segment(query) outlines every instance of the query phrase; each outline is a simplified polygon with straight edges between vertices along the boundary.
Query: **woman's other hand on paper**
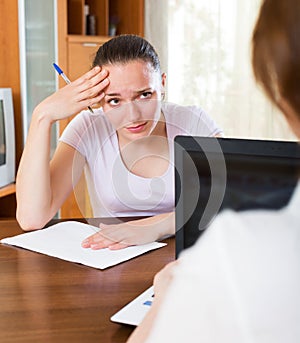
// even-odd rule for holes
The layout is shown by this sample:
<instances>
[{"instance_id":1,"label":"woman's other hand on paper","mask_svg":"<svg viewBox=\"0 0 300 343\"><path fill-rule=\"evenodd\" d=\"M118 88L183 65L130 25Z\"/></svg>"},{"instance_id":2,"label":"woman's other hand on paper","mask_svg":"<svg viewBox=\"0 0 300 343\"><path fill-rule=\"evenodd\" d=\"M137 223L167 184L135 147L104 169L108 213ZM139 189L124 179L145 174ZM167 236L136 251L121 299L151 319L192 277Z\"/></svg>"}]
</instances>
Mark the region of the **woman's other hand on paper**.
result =
<instances>
[{"instance_id":1,"label":"woman's other hand on paper","mask_svg":"<svg viewBox=\"0 0 300 343\"><path fill-rule=\"evenodd\" d=\"M165 214L159 215L152 217L131 221L125 223L113 224L109 225L105 224L100 224L100 231L85 239L82 243L82 247L86 248L90 248L95 250L104 248L108 248L114 250L122 249L134 245L140 245L153 242L168 234L173 234L172 230L172 226L174 219L174 213L167 213Z\"/></svg>"}]
</instances>

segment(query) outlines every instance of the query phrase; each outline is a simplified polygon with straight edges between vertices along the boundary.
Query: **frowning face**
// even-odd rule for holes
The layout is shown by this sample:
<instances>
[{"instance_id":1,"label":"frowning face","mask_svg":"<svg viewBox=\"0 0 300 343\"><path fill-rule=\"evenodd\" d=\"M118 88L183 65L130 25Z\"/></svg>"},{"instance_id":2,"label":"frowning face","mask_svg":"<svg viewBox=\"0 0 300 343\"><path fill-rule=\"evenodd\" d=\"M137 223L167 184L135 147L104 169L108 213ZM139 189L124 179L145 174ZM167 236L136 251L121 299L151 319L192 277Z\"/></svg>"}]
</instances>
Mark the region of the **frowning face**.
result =
<instances>
[{"instance_id":1,"label":"frowning face","mask_svg":"<svg viewBox=\"0 0 300 343\"><path fill-rule=\"evenodd\" d=\"M161 76L159 72L155 71L150 63L141 60L137 60L122 64L115 64L102 66L109 72L108 77L110 81L109 85L105 90L105 96L101 104L106 115L109 120L118 133L119 140L126 143L150 135L156 127L161 115L161 100L165 82L165 75Z\"/></svg>"}]
</instances>

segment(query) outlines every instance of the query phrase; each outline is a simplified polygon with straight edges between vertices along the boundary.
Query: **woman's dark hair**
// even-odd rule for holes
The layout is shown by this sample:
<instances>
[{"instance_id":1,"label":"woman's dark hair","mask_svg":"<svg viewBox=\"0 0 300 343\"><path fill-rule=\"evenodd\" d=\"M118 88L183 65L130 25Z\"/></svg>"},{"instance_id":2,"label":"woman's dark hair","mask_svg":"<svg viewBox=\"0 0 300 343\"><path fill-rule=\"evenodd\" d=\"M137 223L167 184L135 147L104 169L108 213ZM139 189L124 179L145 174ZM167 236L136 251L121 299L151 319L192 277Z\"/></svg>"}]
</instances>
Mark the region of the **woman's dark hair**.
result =
<instances>
[{"instance_id":1,"label":"woman's dark hair","mask_svg":"<svg viewBox=\"0 0 300 343\"><path fill-rule=\"evenodd\" d=\"M300 18L300 0L264 0L262 4L252 37L252 64L256 80L260 83L271 100L280 108L280 102L281 98L285 99L300 117Z\"/></svg>"},{"instance_id":2,"label":"woman's dark hair","mask_svg":"<svg viewBox=\"0 0 300 343\"><path fill-rule=\"evenodd\" d=\"M136 35L126 34L128 35L121 35L113 38L103 44L98 50L96 54L95 58L93 62L93 67L98 65L100 66L110 64L116 64L120 63L122 64L133 61L137 60L141 60L145 62L149 62L152 66L154 70L160 72L160 63L159 58L155 50L151 44L147 41L141 37Z\"/></svg>"}]
</instances>

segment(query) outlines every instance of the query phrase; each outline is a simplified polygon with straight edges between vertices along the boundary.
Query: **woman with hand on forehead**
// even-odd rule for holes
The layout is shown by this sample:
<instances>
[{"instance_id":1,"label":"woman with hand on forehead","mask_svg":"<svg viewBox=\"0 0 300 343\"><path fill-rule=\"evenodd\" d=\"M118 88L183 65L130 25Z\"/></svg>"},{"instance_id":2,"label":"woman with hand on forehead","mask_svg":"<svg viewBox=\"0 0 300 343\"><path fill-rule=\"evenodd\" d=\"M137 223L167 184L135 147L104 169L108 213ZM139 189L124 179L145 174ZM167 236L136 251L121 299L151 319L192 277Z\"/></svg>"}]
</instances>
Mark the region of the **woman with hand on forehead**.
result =
<instances>
[{"instance_id":1,"label":"woman with hand on forehead","mask_svg":"<svg viewBox=\"0 0 300 343\"><path fill-rule=\"evenodd\" d=\"M100 224L101 230L81 243L83 247L95 249L105 248L118 249L133 245L148 243L175 233L174 204L174 184L173 143L175 135L222 136L222 131L202 109L192 106L183 106L162 102L165 91L166 75L161 73L159 59L152 45L141 37L133 35L122 35L112 39L100 47L95 58L92 70L42 101L34 110L28 137L19 167L17 178L17 218L23 230L33 230L42 228L56 213L75 186L84 170L86 175L89 193L94 217L124 217L141 216L146 218L113 225ZM67 118L80 112L68 125L60 138L55 154L49 164L50 138L51 125L58 120ZM100 105L100 108L94 108L94 114L87 110L88 106Z\"/></svg>"}]
</instances>

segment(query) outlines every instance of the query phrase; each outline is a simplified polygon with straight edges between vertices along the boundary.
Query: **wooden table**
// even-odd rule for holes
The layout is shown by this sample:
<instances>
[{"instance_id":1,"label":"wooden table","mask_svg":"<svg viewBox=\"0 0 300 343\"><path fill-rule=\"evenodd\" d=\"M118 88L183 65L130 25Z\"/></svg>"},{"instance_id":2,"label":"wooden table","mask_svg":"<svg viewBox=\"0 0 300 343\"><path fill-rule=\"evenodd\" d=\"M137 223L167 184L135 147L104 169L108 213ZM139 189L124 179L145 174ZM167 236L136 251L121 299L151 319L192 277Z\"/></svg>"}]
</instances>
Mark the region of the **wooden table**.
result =
<instances>
[{"instance_id":1,"label":"wooden table","mask_svg":"<svg viewBox=\"0 0 300 343\"><path fill-rule=\"evenodd\" d=\"M168 239L166 246L105 270L99 270L19 248L0 244L0 342L36 342L65 342L97 342L110 343L125 342L135 327L112 323L109 317L151 285L155 274L166 264L175 258L175 244L174 239ZM22 233L20 228L15 220L2 220L0 224L0 239Z\"/></svg>"}]
</instances>

